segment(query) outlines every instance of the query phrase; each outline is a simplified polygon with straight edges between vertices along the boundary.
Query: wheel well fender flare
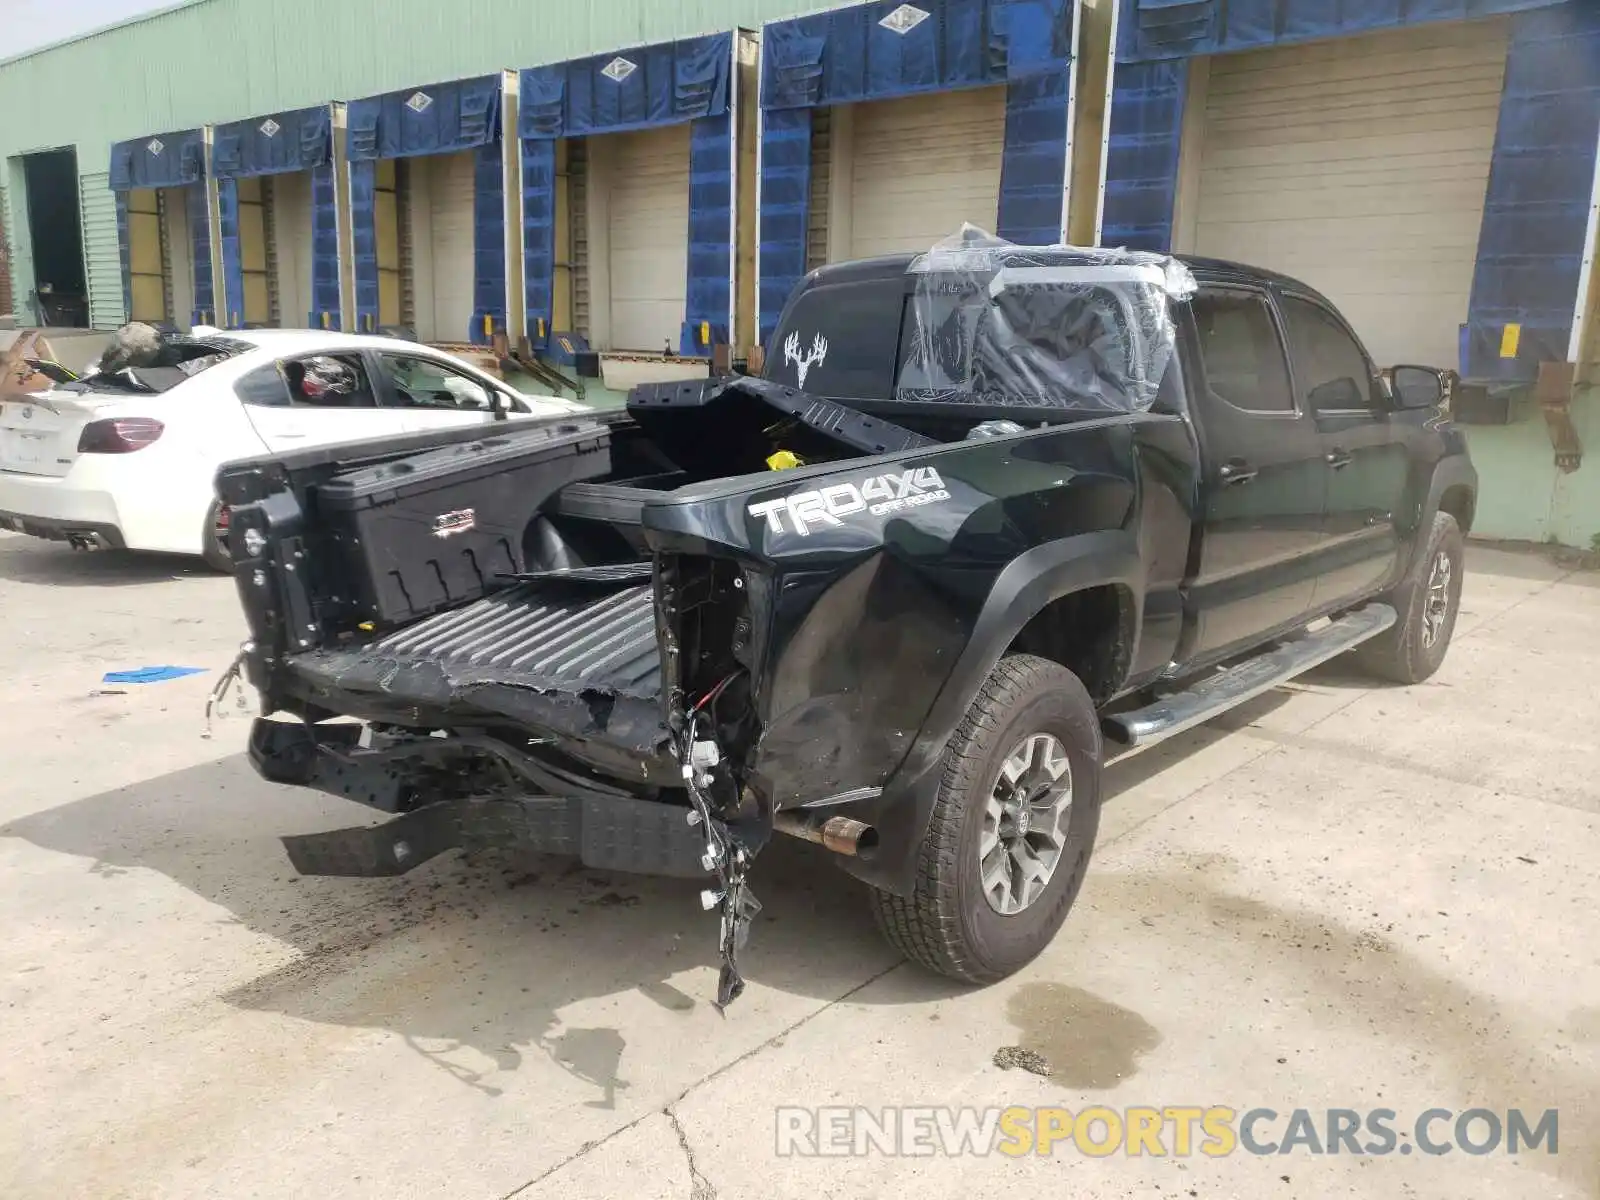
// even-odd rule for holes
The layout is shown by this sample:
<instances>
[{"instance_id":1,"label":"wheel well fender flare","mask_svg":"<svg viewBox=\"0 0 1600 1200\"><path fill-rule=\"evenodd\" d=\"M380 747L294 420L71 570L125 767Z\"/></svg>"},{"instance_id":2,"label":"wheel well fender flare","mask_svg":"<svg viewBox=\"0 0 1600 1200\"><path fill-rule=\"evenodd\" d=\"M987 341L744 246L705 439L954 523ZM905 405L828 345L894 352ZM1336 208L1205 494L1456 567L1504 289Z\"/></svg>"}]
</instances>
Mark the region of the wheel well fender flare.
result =
<instances>
[{"instance_id":1,"label":"wheel well fender flare","mask_svg":"<svg viewBox=\"0 0 1600 1200\"><path fill-rule=\"evenodd\" d=\"M1118 529L1077 535L1043 544L1015 558L996 579L966 645L940 689L911 748L879 798L850 807L849 814L876 826L880 835L880 852L870 860L849 859L843 863L851 873L882 889L907 895L914 879L917 848L927 830L940 783L945 748L966 712L975 693L1018 635L1046 606L1065 595L1095 587L1116 586L1132 598L1135 637L1141 621L1144 571L1135 531Z\"/></svg>"},{"instance_id":2,"label":"wheel well fender flare","mask_svg":"<svg viewBox=\"0 0 1600 1200\"><path fill-rule=\"evenodd\" d=\"M1446 495L1454 489L1465 489L1470 499L1466 520L1461 521L1464 534L1470 531L1477 498L1478 486L1478 474L1468 459L1460 456L1452 456L1441 460L1433 472L1421 519L1426 524L1430 524L1434 515L1440 511Z\"/></svg>"}]
</instances>

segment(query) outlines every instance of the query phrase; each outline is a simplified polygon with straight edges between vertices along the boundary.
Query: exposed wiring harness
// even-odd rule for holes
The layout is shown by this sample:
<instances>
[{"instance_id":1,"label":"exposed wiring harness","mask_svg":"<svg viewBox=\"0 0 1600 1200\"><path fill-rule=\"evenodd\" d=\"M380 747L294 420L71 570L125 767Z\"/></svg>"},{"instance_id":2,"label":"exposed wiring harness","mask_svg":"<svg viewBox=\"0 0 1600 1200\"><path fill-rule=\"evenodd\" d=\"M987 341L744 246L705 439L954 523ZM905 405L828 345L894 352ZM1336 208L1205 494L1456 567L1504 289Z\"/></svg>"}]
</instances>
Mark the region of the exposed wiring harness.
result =
<instances>
[{"instance_id":1,"label":"exposed wiring harness","mask_svg":"<svg viewBox=\"0 0 1600 1200\"><path fill-rule=\"evenodd\" d=\"M707 844L701 866L717 876L718 887L702 892L702 905L708 910L718 908L721 914L720 951L722 959L716 1004L719 1013L743 993L745 984L736 960L748 939L750 924L762 908L744 881L753 856L717 812L715 802L707 790L715 780L711 771L722 763L721 752L713 736L703 741L699 735L702 715L714 710L715 703L741 672L732 673L704 695L689 712L679 753L685 785L692 807L690 823L705 829Z\"/></svg>"}]
</instances>

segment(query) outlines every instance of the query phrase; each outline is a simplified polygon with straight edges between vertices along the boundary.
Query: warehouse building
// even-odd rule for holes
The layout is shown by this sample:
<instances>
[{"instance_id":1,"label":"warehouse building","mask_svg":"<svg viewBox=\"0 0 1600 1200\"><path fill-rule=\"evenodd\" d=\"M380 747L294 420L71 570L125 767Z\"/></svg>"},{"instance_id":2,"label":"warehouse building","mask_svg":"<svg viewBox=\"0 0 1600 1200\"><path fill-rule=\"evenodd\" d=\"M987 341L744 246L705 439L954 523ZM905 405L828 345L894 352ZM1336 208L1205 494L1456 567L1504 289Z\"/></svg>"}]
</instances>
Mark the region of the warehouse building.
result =
<instances>
[{"instance_id":1,"label":"warehouse building","mask_svg":"<svg viewBox=\"0 0 1600 1200\"><path fill-rule=\"evenodd\" d=\"M216 181L221 271L227 327L342 327L339 244L345 190L336 187L335 126L342 123L342 106L321 105L217 126L213 139L212 174Z\"/></svg>"},{"instance_id":2,"label":"warehouse building","mask_svg":"<svg viewBox=\"0 0 1600 1200\"><path fill-rule=\"evenodd\" d=\"M715 347L729 344L735 320L735 195L739 150L736 129L737 54L748 36L731 32L625 49L521 71L519 85L525 326L530 346L567 367L585 350L599 353L603 377L614 386L707 371Z\"/></svg>"},{"instance_id":3,"label":"warehouse building","mask_svg":"<svg viewBox=\"0 0 1600 1200\"><path fill-rule=\"evenodd\" d=\"M854 5L762 27L760 218L760 324L763 337L774 327L787 294L808 271L829 262L925 248L970 222L1016 242L1048 244L1062 239L1067 226L1078 26L1075 0L924 0L920 3Z\"/></svg>"},{"instance_id":4,"label":"warehouse building","mask_svg":"<svg viewBox=\"0 0 1600 1200\"><path fill-rule=\"evenodd\" d=\"M128 140L112 146L108 181L115 198L115 224L121 264L123 307L129 318L182 329L216 322L210 182L207 174L208 142L205 129L196 128ZM85 217L90 216L90 187L85 186ZM95 232L86 219L83 240L90 241ZM104 221L104 205L93 216Z\"/></svg>"},{"instance_id":5,"label":"warehouse building","mask_svg":"<svg viewBox=\"0 0 1600 1200\"><path fill-rule=\"evenodd\" d=\"M349 103L347 144L356 330L404 329L419 340L436 344L487 343L496 331L505 332L506 297L505 178L501 136L505 78L500 72L476 78L403 89Z\"/></svg>"},{"instance_id":6,"label":"warehouse building","mask_svg":"<svg viewBox=\"0 0 1600 1200\"><path fill-rule=\"evenodd\" d=\"M1246 260L1280 270L1322 290L1342 309L1380 365L1419 363L1459 370L1458 419L1498 426L1544 416L1557 468L1570 472L1582 461L1585 419L1593 450L1594 417L1571 409L1594 261L1600 122L1600 6L1585 0L1405 0L1335 5L1293 0L1121 0L1102 219L1104 242ZM1489 463L1508 440L1486 433L1472 444Z\"/></svg>"},{"instance_id":7,"label":"warehouse building","mask_svg":"<svg viewBox=\"0 0 1600 1200\"><path fill-rule=\"evenodd\" d=\"M148 16L0 63L0 225L9 323L114 328L131 315L172 325L294 325L403 330L434 344L506 347L617 390L642 378L698 373L762 344L793 284L823 262L927 247L968 221L1023 243L1072 239L1237 257L1299 275L1333 296L1383 363L1424 360L1461 371L1457 401L1483 480L1478 531L1587 546L1600 531L1600 325L1595 306L1596 150L1600 129L1600 6L1585 0L890 0L840 6L824 0L607 0L576 22L562 0L485 0L463 9L427 0L346 0L334 14L317 0L183 0Z\"/></svg>"}]
</instances>

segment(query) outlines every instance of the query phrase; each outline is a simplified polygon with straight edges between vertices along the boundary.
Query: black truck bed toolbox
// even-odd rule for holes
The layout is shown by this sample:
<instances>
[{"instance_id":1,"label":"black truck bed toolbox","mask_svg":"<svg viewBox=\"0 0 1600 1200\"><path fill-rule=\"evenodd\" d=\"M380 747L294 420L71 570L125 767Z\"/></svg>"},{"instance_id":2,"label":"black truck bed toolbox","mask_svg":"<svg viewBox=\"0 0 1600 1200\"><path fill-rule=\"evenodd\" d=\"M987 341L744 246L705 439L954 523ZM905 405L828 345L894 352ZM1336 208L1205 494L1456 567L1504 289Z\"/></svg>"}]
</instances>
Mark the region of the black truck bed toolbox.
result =
<instances>
[{"instance_id":1,"label":"black truck bed toolbox","mask_svg":"<svg viewBox=\"0 0 1600 1200\"><path fill-rule=\"evenodd\" d=\"M316 486L315 504L325 535L336 552L352 615L385 628L480 598L511 581L506 578L524 569L523 536L536 513L557 491L571 483L604 477L611 468L609 430L591 422L574 420L509 431L338 474Z\"/></svg>"}]
</instances>

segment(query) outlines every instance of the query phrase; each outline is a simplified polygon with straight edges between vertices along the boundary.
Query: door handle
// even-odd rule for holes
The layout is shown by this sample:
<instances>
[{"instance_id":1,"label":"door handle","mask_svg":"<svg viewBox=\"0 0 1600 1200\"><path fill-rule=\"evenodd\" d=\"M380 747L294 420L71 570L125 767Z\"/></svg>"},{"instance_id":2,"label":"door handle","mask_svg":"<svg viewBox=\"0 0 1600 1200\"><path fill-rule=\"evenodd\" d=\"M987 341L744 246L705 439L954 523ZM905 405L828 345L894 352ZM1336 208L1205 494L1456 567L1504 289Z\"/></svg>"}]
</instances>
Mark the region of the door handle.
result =
<instances>
[{"instance_id":1,"label":"door handle","mask_svg":"<svg viewBox=\"0 0 1600 1200\"><path fill-rule=\"evenodd\" d=\"M1325 461L1335 470L1340 470L1350 465L1353 460L1349 452L1341 448L1336 448L1325 455Z\"/></svg>"},{"instance_id":2,"label":"door handle","mask_svg":"<svg viewBox=\"0 0 1600 1200\"><path fill-rule=\"evenodd\" d=\"M1219 470L1219 476L1224 486L1233 486L1250 482L1256 478L1258 472L1241 460L1230 460L1222 465Z\"/></svg>"}]
</instances>

